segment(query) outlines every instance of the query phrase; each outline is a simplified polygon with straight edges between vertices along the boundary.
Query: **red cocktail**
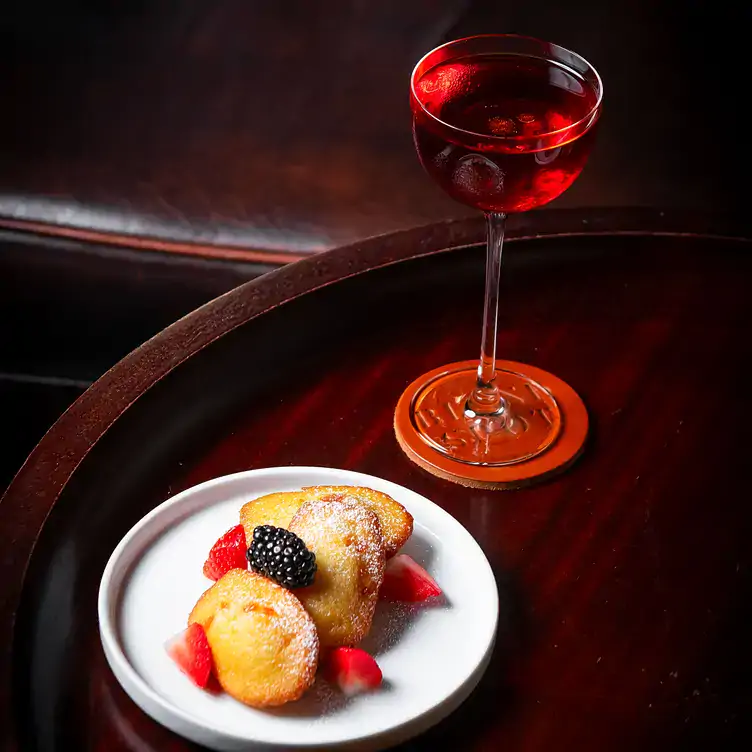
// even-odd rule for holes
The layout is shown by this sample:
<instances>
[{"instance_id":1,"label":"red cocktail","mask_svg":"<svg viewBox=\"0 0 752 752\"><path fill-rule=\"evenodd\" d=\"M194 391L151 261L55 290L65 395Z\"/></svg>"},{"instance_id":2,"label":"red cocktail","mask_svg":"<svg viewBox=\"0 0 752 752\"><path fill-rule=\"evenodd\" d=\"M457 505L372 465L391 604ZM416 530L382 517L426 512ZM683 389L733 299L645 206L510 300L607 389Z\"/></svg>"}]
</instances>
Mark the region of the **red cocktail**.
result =
<instances>
[{"instance_id":1,"label":"red cocktail","mask_svg":"<svg viewBox=\"0 0 752 752\"><path fill-rule=\"evenodd\" d=\"M422 74L415 83L412 99L415 143L422 165L454 200L488 211L503 212L525 211L542 205L555 198L571 185L582 169L589 152L594 131L589 120L598 99L595 89L573 70L544 59L500 54L472 57L440 63Z\"/></svg>"},{"instance_id":2,"label":"red cocktail","mask_svg":"<svg viewBox=\"0 0 752 752\"><path fill-rule=\"evenodd\" d=\"M440 368L413 383L400 400L395 419L398 440L413 459L444 476L481 485L515 484L562 467L577 454L587 432L587 417L580 399L565 383L537 368L495 360L500 265L506 214L540 207L561 195L580 174L591 148L601 110L602 86L598 73L581 57L558 46L530 38L511 35L485 35L447 43L428 54L416 65L411 82L414 142L423 167L453 199L484 211L489 222L485 311L480 364L463 362Z\"/></svg>"}]
</instances>

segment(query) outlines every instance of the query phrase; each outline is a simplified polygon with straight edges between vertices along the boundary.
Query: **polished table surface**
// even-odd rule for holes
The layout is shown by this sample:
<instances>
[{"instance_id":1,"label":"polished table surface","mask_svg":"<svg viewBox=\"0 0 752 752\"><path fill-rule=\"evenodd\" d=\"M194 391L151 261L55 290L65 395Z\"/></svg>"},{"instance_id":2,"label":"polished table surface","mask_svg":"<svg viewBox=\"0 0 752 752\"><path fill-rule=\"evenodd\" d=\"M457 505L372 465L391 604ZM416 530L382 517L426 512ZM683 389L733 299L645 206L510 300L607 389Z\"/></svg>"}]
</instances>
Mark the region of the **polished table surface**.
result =
<instances>
[{"instance_id":1,"label":"polished table surface","mask_svg":"<svg viewBox=\"0 0 752 752\"><path fill-rule=\"evenodd\" d=\"M194 252L241 249L295 257L382 233L470 213L447 198L424 175L413 153L407 87L412 66L426 51L448 39L481 32L516 32L550 39L583 54L600 70L605 84L605 109L597 146L582 177L555 205L562 207L631 206L729 211L745 207L752 156L743 139L748 81L746 52L752 5L724 0L675 3L671 0L581 0L504 3L488 0L329 0L325 3L269 0L141 0L137 1L39 0L33 3L13 2L0 23L4 110L0 125L0 224L69 232Z\"/></svg>"},{"instance_id":2,"label":"polished table surface","mask_svg":"<svg viewBox=\"0 0 752 752\"><path fill-rule=\"evenodd\" d=\"M748 750L752 744L752 642L752 513L748 490L751 339L750 241L722 239L733 232L718 225L709 237L669 233L670 222L658 214L633 217L585 215L558 216L560 234L538 237L542 224L527 226L531 239L509 243L502 289L503 311L499 347L504 356L543 367L570 382L586 401L593 425L582 459L559 479L515 493L462 488L423 472L402 455L392 432L393 404L412 378L439 363L473 357L478 344L484 269L481 222L452 223L317 255L247 283L176 323L130 355L95 384L45 437L0 504L0 542L5 578L0 593L0 738L3 750L143 752L192 749L138 711L119 687L104 661L96 630L96 593L103 564L125 531L153 506L194 483L243 469L279 465L324 465L358 470L394 480L434 500L464 524L484 548L496 575L501 603L499 639L490 668L478 689L456 714L403 749L622 751ZM684 231L698 220L676 219ZM661 232L631 234L641 225ZM604 226L631 232L603 235Z\"/></svg>"}]
</instances>

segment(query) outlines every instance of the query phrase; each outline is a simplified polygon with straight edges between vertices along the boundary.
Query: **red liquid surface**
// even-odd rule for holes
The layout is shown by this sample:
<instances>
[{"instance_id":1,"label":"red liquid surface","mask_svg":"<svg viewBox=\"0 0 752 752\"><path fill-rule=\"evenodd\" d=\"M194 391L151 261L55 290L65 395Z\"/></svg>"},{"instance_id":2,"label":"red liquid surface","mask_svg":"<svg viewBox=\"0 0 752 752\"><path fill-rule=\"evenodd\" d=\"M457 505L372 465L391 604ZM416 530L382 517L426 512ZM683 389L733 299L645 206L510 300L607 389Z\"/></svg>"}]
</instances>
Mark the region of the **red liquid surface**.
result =
<instances>
[{"instance_id":1,"label":"red liquid surface","mask_svg":"<svg viewBox=\"0 0 752 752\"><path fill-rule=\"evenodd\" d=\"M453 199L486 211L512 212L529 210L547 203L558 196L572 184L582 169L592 145L594 127L586 123L556 134L590 116L597 101L597 94L591 85L570 69L540 58L500 54L469 57L444 62L424 73L416 83L413 102L415 144L423 166ZM423 111L421 105L436 118L438 122Z\"/></svg>"}]
</instances>

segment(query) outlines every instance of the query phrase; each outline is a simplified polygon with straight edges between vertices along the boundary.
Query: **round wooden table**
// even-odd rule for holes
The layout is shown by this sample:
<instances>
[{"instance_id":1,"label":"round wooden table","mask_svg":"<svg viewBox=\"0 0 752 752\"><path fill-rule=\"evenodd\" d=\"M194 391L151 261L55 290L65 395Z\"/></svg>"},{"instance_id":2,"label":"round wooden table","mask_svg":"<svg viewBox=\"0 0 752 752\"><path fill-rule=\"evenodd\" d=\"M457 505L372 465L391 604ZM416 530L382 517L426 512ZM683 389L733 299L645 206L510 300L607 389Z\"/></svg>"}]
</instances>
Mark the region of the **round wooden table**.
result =
<instances>
[{"instance_id":1,"label":"round wooden table","mask_svg":"<svg viewBox=\"0 0 752 752\"><path fill-rule=\"evenodd\" d=\"M445 362L475 357L479 344L483 274L482 221L448 223L383 237L316 256L267 274L207 304L150 340L109 371L62 416L31 455L0 503L0 554L3 564L0 610L0 735L3 750L179 750L193 748L145 716L123 693L105 663L96 626L96 593L103 566L120 537L148 510L182 489L218 475L268 465L321 465L360 470L404 484L440 504L468 528L486 552L497 577L501 606L499 639L491 665L477 690L455 714L403 749L526 750L742 750L752 741L752 640L752 512L748 480L752 299L752 244L738 228L707 218L615 211L595 214L546 212L521 219L504 255L499 356L543 367L571 384L587 403L592 429L584 454L564 475L542 485L513 492L479 490L448 483L422 471L403 455L392 432L393 409L402 390L417 375Z\"/></svg>"}]
</instances>

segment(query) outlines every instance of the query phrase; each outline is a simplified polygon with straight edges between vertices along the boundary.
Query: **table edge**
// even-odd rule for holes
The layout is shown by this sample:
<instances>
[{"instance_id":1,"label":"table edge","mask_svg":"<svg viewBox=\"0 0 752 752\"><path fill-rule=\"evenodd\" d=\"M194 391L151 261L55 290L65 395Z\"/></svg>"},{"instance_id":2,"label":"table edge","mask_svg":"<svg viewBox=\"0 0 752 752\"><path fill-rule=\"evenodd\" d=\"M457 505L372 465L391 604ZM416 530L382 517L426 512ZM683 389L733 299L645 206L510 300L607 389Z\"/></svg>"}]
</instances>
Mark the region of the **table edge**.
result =
<instances>
[{"instance_id":1,"label":"table edge","mask_svg":"<svg viewBox=\"0 0 752 752\"><path fill-rule=\"evenodd\" d=\"M378 236L296 261L243 284L200 307L156 334L109 369L66 410L37 444L0 499L0 548L4 556L4 588L0 598L0 704L1 749L13 752L20 749L13 722L12 674L14 624L28 564L46 519L78 466L114 423L136 400L175 368L233 329L298 297L365 272L404 261L482 243L484 239L483 217L444 222ZM605 235L682 236L750 241L752 236L743 218L651 209L599 209L595 210L551 210L515 216L510 222L508 239L514 241L556 237ZM110 399L98 402L102 393L109 393Z\"/></svg>"}]
</instances>

